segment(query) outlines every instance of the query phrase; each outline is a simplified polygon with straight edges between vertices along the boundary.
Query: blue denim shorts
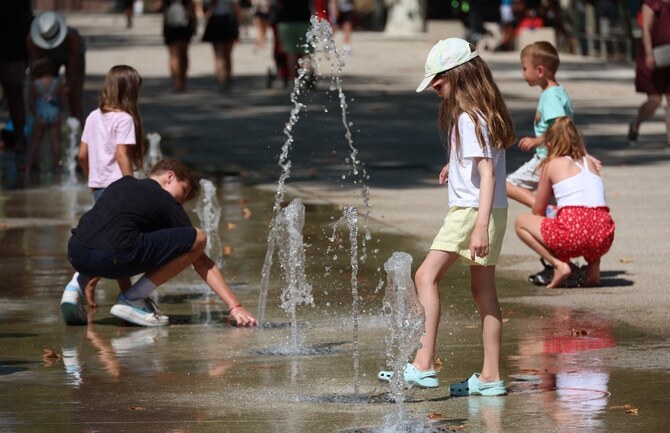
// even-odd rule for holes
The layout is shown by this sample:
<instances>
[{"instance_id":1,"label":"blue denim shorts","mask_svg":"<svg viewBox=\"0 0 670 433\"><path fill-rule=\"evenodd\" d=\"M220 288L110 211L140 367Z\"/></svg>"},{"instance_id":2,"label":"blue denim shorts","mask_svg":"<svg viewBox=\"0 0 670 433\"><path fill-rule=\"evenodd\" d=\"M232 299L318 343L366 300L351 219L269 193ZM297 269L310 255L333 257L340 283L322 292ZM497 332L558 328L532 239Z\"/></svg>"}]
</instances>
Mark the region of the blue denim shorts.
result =
<instances>
[{"instance_id":1,"label":"blue denim shorts","mask_svg":"<svg viewBox=\"0 0 670 433\"><path fill-rule=\"evenodd\" d=\"M71 241L68 244L68 258L75 270L84 275L90 277L98 276L110 279L126 278L154 270L164 265L173 259L191 250L195 242L196 230L192 227L177 227L143 234L134 250L118 253L113 253L81 246Z\"/></svg>"}]
</instances>

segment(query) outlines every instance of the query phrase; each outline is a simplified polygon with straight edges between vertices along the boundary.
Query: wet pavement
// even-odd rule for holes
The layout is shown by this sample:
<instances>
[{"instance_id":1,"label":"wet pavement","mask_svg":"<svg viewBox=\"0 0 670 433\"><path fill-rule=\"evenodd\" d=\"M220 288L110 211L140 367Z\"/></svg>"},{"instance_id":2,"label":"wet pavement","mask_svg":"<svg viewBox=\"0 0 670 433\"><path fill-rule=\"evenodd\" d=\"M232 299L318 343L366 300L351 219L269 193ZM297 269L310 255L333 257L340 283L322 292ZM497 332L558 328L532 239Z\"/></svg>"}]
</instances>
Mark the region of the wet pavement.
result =
<instances>
[{"instance_id":1,"label":"wet pavement","mask_svg":"<svg viewBox=\"0 0 670 433\"><path fill-rule=\"evenodd\" d=\"M170 327L149 330L125 325L108 314L118 289L108 281L100 284L95 298L99 306L86 327L67 327L62 323L58 306L62 287L71 273L63 250L74 218L91 203L87 189L50 187L3 193L2 212L11 228L0 231L3 292L0 307L0 383L1 431L122 432L247 432L380 431L397 406L389 401L388 388L376 381L376 371L385 368L388 330L382 314L380 280L386 280L381 267L392 251L402 250L421 257L412 240L402 236L372 236L369 258L359 271L360 316L359 323L361 377L354 378L348 235L339 229L334 252L327 253L332 222L342 216L339 208L306 202L305 240L309 259L307 276L314 289L315 305L298 308L299 328L312 355L281 355L289 337L288 317L279 307L279 273L275 266L269 293L265 329L238 329L226 324L227 312L190 271L159 289L157 300L170 319ZM665 421L651 414L663 412L666 402L663 388L670 385L670 378L657 372L667 364L635 366L637 351L667 352L667 347L654 347L655 339L609 321L590 311L562 308L533 308L513 303L514 297L528 292L513 280L501 279L498 290L506 297L502 368L511 394L503 398L449 398L446 384L464 379L480 367L481 351L479 318L463 287L468 285L465 267L452 270L442 287L443 321L437 350L442 361L439 377L443 386L436 390L407 390L407 413L417 431L469 431L476 432L541 431L600 432L663 431ZM227 254L224 270L243 304L256 305L264 247L264 237L272 195L243 185L236 178L217 179L223 218L221 230ZM354 394L354 381L360 381L359 394Z\"/></svg>"},{"instance_id":2,"label":"wet pavement","mask_svg":"<svg viewBox=\"0 0 670 433\"><path fill-rule=\"evenodd\" d=\"M28 180L4 168L14 166L10 152L1 155L3 180L0 201L0 431L17 432L330 432L381 431L397 408L375 376L385 365L388 328L381 312L383 265L393 251L407 251L419 263L447 201L432 185L444 157L435 130L436 101L432 95L415 95L416 75L432 42L433 33L417 40L392 40L376 34L359 34L345 82L356 144L371 175L373 214L368 260L359 269L361 378L354 378L348 233L339 230L334 252L327 253L331 224L342 216L342 207L360 199L360 185L350 186L336 97L323 85L307 96L308 109L297 128L290 196L300 196L306 204L305 236L309 281L315 289L315 306L298 309L299 324L312 355L281 355L289 335L287 315L279 308L280 280L276 262L270 287L265 329L238 329L227 325L225 308L189 270L157 291L159 304L172 321L165 329L144 329L123 325L108 313L118 290L111 282L102 282L97 291L98 308L87 327L65 327L57 303L72 271L64 254L70 228L91 204L90 192L83 187L63 188L59 176L43 172ZM515 246L510 225L498 285L505 320L502 369L511 394L503 398L449 398L447 384L465 379L481 367L480 319L469 296L466 268L452 269L441 288L443 312L437 351L443 363L438 390L408 390L406 407L415 431L515 432L520 431L594 432L667 431L665 386L670 385L664 270L665 246L658 255L643 261L637 239L663 238L666 228L633 232L634 221L649 225L662 208L636 216L637 199L654 200L669 153L658 145L658 122L652 123L639 149L629 149L621 138L636 99L627 100L630 75L625 66L588 64L568 56L563 67L592 150L607 163L606 182L614 186L613 209L618 212L617 242L603 264L608 287L578 291L539 290L525 282L525 275L537 266L536 258ZM245 40L236 48L239 76L230 94L214 94L210 47L196 43L192 48L192 76L187 94L173 95L167 89L165 49L160 44L157 18L144 16L129 34L107 16L70 16L90 41L85 107L93 107L104 71L119 61L136 65L144 77L142 112L147 131L161 132L163 153L183 159L217 185L223 214L220 230L226 254L223 270L241 302L255 310L278 169L276 161L290 107L287 91L264 88L266 62ZM522 135L528 133L536 96L521 81L516 58L503 55L488 59ZM635 190L623 174L629 169L649 187ZM516 150L509 151L509 165L517 165L527 156ZM383 54L391 49L400 54L392 69ZM355 381L360 382L360 395L353 395Z\"/></svg>"}]
</instances>

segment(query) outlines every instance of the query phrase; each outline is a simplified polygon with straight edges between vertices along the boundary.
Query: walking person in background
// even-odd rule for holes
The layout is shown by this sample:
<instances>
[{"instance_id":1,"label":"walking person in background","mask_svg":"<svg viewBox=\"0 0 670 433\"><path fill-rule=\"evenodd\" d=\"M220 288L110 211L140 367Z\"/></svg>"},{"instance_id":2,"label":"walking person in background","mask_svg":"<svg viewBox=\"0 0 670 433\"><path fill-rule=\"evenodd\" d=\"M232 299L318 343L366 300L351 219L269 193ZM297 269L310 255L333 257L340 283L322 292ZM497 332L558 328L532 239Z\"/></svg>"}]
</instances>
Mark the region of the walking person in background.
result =
<instances>
[{"instance_id":1,"label":"walking person in background","mask_svg":"<svg viewBox=\"0 0 670 433\"><path fill-rule=\"evenodd\" d=\"M191 39L195 33L197 23L195 5L193 0L159 0L158 7L163 13L163 33L164 41L168 48L169 54L169 64L173 90L176 92L183 92L186 87L186 78L189 65L188 49Z\"/></svg>"},{"instance_id":2,"label":"walking person in background","mask_svg":"<svg viewBox=\"0 0 670 433\"><path fill-rule=\"evenodd\" d=\"M84 40L77 30L67 25L64 17L59 13L52 11L47 11L35 18L32 23L30 33L27 38L27 48L30 64L43 57L48 57L53 64L56 71L60 70L61 66L65 66L65 81L69 112L70 116L77 118L83 124L83 113L82 102L85 77L85 55L86 49Z\"/></svg>"},{"instance_id":3,"label":"walking person in background","mask_svg":"<svg viewBox=\"0 0 670 433\"><path fill-rule=\"evenodd\" d=\"M215 73L217 81L222 90L226 91L230 89L232 82L232 50L239 36L239 23L242 18L242 12L239 4L237 0L204 0L203 5L207 19L207 23L203 37L203 41L212 43L215 59Z\"/></svg>"},{"instance_id":4,"label":"walking person in background","mask_svg":"<svg viewBox=\"0 0 670 433\"><path fill-rule=\"evenodd\" d=\"M482 373L474 373L468 380L450 385L451 396L487 395L492 396L504 395L507 391L500 374L500 354L502 331L502 316L497 296L495 270L502 246L506 226L508 201L505 192L505 151L515 140L513 122L498 88L493 79L489 68L473 45L462 39L450 38L439 42L431 49L425 64L425 77L416 92L431 86L441 99L438 121L441 131L448 139L449 161L439 173L439 183L448 185L449 211L424 261L416 272L415 281L419 300L425 311L425 330L412 363L407 364L404 371L405 383L428 388L439 387L435 363L437 334L440 320L440 298L438 285L446 273L459 259L470 265L471 292L481 317L484 354ZM380 371L377 378L388 382L392 377L392 372Z\"/></svg>"},{"instance_id":5,"label":"walking person in background","mask_svg":"<svg viewBox=\"0 0 670 433\"><path fill-rule=\"evenodd\" d=\"M13 128L11 132L7 132L7 140L15 144L17 149L22 152L26 149L26 137L24 133L24 128L26 121L26 110L23 92L25 76L26 63L28 59L28 55L25 41L30 31L33 14L30 0L14 0L0 2L0 86L8 105L9 115Z\"/></svg>"},{"instance_id":6,"label":"walking person in background","mask_svg":"<svg viewBox=\"0 0 670 433\"><path fill-rule=\"evenodd\" d=\"M519 238L549 263L554 269L552 278L546 288L558 288L575 270L569 259L583 256L587 263L586 275L579 285L588 286L600 286L600 259L610 248L614 238L615 225L606 206L604 184L597 165L587 154L583 141L573 122L567 117L557 118L547 132L545 141L548 148L548 156L540 164L541 174L538 188L531 214L520 214L516 220L516 231ZM556 199L558 210L555 218L548 218L544 215L552 194Z\"/></svg>"},{"instance_id":7,"label":"walking person in background","mask_svg":"<svg viewBox=\"0 0 670 433\"><path fill-rule=\"evenodd\" d=\"M252 0L253 22L256 29L256 48L260 50L265 48L267 34L268 30L271 26L270 20L271 4L271 0Z\"/></svg>"},{"instance_id":8,"label":"walking person in background","mask_svg":"<svg viewBox=\"0 0 670 433\"><path fill-rule=\"evenodd\" d=\"M642 45L637 51L635 66L635 84L636 92L647 94L647 100L640 106L636 117L630 122L628 136L630 144L636 145L641 124L650 119L662 103L664 94L666 101L666 112L665 116L666 132L666 144L670 147L670 54L666 54L668 64L662 65L658 64L653 52L655 47L666 46L670 52L670 0L644 0L641 11L642 23Z\"/></svg>"},{"instance_id":9,"label":"walking person in background","mask_svg":"<svg viewBox=\"0 0 670 433\"><path fill-rule=\"evenodd\" d=\"M65 96L64 86L58 76L58 72L50 60L45 57L35 61L31 66L32 81L28 93L28 103L29 111L35 120L29 153L26 163L26 173L28 177L36 162L36 157L39 153L42 141L46 135L51 146L55 171L59 172L62 167L60 140L61 117Z\"/></svg>"},{"instance_id":10,"label":"walking person in background","mask_svg":"<svg viewBox=\"0 0 670 433\"><path fill-rule=\"evenodd\" d=\"M305 37L310 26L311 10L311 0L276 0L276 18L277 28L282 50L286 55L287 63L288 76L291 83L297 76L298 64L298 60L302 57L307 54L306 42Z\"/></svg>"},{"instance_id":11,"label":"walking person in background","mask_svg":"<svg viewBox=\"0 0 670 433\"><path fill-rule=\"evenodd\" d=\"M126 19L126 27L131 29L133 25L134 5L135 0L122 0L122 10L124 15Z\"/></svg>"},{"instance_id":12,"label":"walking person in background","mask_svg":"<svg viewBox=\"0 0 670 433\"><path fill-rule=\"evenodd\" d=\"M124 65L118 65L111 68L106 77L101 94L99 107L89 114L83 130L78 157L83 173L88 179L88 186L92 190L94 202L98 200L108 185L124 176L132 176L134 171L143 169L143 159L146 152L142 121L139 111L138 101L142 80L139 74L134 68ZM72 279L65 288L61 302L61 310L66 323L72 325L87 324L85 302L92 307L96 306L94 294L98 278L95 274L82 285L78 284L79 276L76 272ZM119 279L119 286L122 292L130 287L130 279Z\"/></svg>"},{"instance_id":13,"label":"walking person in background","mask_svg":"<svg viewBox=\"0 0 670 433\"><path fill-rule=\"evenodd\" d=\"M354 7L353 0L334 0L333 4L335 19L338 28L342 30L343 36L343 51L346 55L351 54L352 48L352 33L353 29Z\"/></svg>"}]
</instances>

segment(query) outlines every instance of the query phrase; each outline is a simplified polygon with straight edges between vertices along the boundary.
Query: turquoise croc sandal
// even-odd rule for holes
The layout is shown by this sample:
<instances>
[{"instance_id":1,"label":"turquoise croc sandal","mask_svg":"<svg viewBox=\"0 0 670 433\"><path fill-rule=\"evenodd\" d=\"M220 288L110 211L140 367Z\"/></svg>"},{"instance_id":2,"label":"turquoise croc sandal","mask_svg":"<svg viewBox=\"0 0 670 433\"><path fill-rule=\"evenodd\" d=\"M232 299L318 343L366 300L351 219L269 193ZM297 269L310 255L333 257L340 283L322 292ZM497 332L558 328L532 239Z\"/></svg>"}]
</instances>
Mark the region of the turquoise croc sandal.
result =
<instances>
[{"instance_id":1,"label":"turquoise croc sandal","mask_svg":"<svg viewBox=\"0 0 670 433\"><path fill-rule=\"evenodd\" d=\"M407 385L413 386L415 385L424 388L435 388L439 386L439 382L437 378L437 373L435 370L421 371L417 370L411 363L407 363L404 370L404 379ZM389 382L393 376L393 371L380 371L377 376L380 381Z\"/></svg>"},{"instance_id":2,"label":"turquoise croc sandal","mask_svg":"<svg viewBox=\"0 0 670 433\"><path fill-rule=\"evenodd\" d=\"M450 394L455 397L481 395L484 396L499 396L506 395L507 391L503 381L487 382L481 382L479 379L480 373L474 373L468 380L458 383L450 385Z\"/></svg>"}]
</instances>

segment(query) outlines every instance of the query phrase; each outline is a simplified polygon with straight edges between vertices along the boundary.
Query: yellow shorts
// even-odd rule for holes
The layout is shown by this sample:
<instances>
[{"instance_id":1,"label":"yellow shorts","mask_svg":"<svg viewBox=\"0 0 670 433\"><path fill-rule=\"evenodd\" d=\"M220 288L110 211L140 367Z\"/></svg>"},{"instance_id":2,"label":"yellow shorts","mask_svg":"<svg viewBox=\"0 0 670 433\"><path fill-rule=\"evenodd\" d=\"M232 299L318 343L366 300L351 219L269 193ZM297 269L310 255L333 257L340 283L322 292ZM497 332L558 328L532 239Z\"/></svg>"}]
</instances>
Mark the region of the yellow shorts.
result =
<instances>
[{"instance_id":1,"label":"yellow shorts","mask_svg":"<svg viewBox=\"0 0 670 433\"><path fill-rule=\"evenodd\" d=\"M442 227L433 242L430 249L457 253L466 263L488 266L497 264L500 254L507 223L507 208L493 209L490 217L488 229L489 243L489 254L485 257L476 257L474 263L470 258L470 240L478 214L478 208L452 206L449 210Z\"/></svg>"}]
</instances>

